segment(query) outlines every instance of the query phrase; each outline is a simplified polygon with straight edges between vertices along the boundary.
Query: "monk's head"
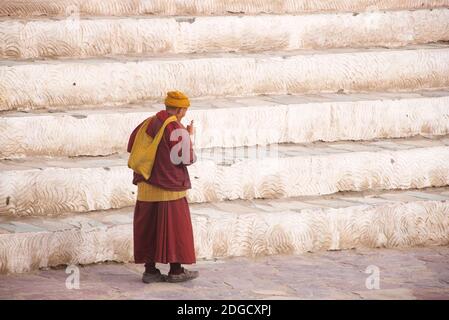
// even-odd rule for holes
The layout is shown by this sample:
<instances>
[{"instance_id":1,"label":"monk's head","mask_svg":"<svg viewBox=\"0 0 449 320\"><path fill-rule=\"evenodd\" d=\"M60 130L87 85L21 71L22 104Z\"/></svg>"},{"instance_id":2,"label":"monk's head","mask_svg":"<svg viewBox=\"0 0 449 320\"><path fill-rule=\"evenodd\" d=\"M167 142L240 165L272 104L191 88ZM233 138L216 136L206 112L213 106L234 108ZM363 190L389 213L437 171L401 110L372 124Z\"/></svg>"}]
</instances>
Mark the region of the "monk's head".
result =
<instances>
[{"instance_id":1,"label":"monk's head","mask_svg":"<svg viewBox=\"0 0 449 320\"><path fill-rule=\"evenodd\" d=\"M187 112L188 107L190 106L190 102L187 96L183 93L179 91L169 91L171 92L167 92L167 97L166 95L165 102L166 110L169 114L173 115L177 115L176 116L179 122L183 118Z\"/></svg>"},{"instance_id":2,"label":"monk's head","mask_svg":"<svg viewBox=\"0 0 449 320\"><path fill-rule=\"evenodd\" d=\"M187 108L181 108L169 106L166 106L166 111L171 115L176 115L176 116L179 122L183 117L184 117L187 112Z\"/></svg>"}]
</instances>

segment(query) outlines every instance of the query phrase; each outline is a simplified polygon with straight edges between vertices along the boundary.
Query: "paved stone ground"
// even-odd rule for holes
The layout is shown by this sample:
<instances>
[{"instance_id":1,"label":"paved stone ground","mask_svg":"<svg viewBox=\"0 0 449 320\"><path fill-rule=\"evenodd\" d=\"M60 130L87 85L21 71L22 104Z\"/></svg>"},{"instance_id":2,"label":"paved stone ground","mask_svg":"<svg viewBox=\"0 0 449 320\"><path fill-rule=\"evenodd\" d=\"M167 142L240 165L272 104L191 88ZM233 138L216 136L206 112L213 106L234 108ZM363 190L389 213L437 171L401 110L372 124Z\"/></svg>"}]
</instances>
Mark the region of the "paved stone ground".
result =
<instances>
[{"instance_id":1,"label":"paved stone ground","mask_svg":"<svg viewBox=\"0 0 449 320\"><path fill-rule=\"evenodd\" d=\"M359 250L338 251L313 253L296 256L273 256L254 259L244 258L237 258L213 261L201 261L191 269L200 270L200 278L190 282L179 284L162 283L152 284L144 284L140 281L143 265L108 263L80 266L80 289L66 289L66 267L38 271L26 274L0 275L0 299L449 299L449 247L435 247L430 248ZM367 278L376 274L364 272L371 267L371 271L379 268L379 289L369 290L366 285ZM165 273L168 267L162 264L161 269Z\"/></svg>"}]
</instances>

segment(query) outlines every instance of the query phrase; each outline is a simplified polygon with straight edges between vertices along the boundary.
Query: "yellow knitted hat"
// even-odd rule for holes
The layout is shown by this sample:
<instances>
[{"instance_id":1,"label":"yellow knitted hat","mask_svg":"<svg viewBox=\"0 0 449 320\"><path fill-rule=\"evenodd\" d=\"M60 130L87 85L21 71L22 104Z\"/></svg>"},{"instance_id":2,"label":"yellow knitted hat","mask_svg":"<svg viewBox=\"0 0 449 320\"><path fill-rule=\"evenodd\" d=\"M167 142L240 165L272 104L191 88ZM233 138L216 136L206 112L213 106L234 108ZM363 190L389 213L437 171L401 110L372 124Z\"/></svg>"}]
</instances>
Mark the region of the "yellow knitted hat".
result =
<instances>
[{"instance_id":1,"label":"yellow knitted hat","mask_svg":"<svg viewBox=\"0 0 449 320\"><path fill-rule=\"evenodd\" d=\"M185 94L180 91L169 91L171 92L167 92L167 96L165 99L165 106L168 106L182 108L187 108L190 106L190 102L188 98Z\"/></svg>"}]
</instances>

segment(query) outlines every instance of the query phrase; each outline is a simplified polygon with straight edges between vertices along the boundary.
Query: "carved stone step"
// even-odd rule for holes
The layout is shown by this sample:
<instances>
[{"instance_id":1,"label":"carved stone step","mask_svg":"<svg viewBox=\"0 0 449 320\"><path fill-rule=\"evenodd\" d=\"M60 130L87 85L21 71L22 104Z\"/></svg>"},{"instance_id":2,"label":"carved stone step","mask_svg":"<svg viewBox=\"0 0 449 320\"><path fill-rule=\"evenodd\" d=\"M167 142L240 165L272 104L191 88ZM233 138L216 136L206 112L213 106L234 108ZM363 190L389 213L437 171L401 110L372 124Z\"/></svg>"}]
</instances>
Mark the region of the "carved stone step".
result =
<instances>
[{"instance_id":1,"label":"carved stone step","mask_svg":"<svg viewBox=\"0 0 449 320\"><path fill-rule=\"evenodd\" d=\"M51 19L29 20L0 20L0 58L19 58L23 59L53 57L70 57L74 58L97 57L108 55L134 55L212 52L253 52L273 50L322 49L348 47L354 48L376 46L393 47L449 40L449 8L431 10L367 12L355 15L351 13L299 15L224 16L218 17L159 17L139 18L133 17L113 18Z\"/></svg>"},{"instance_id":2,"label":"carved stone step","mask_svg":"<svg viewBox=\"0 0 449 320\"><path fill-rule=\"evenodd\" d=\"M201 149L197 151L199 159L189 170L193 188L188 193L188 200L195 203L239 199L278 198L308 195L331 194L340 191L355 191L420 188L449 185L449 140L446 135L430 139L416 137L404 139L391 139L363 142L342 141L328 143L320 142L309 144L289 144L271 145L267 147ZM136 187L132 183L132 171L127 166L127 153L107 157L51 158L32 158L0 161L0 215L26 216L33 215L43 216L56 215L67 212L83 212L131 206L136 198Z\"/></svg>"},{"instance_id":3,"label":"carved stone step","mask_svg":"<svg viewBox=\"0 0 449 320\"><path fill-rule=\"evenodd\" d=\"M236 256L255 256L279 254L296 254L324 250L337 250L368 247L377 248L390 248L449 244L449 189L445 187L421 190L359 193L352 192L328 196L295 198L276 200L236 201L191 205L192 219L197 260ZM55 218L0 218L0 272L25 272L33 269L64 264L87 264L104 261L133 261L132 226L133 207L84 215L71 215Z\"/></svg>"},{"instance_id":4,"label":"carved stone step","mask_svg":"<svg viewBox=\"0 0 449 320\"><path fill-rule=\"evenodd\" d=\"M313 12L352 12L357 13L363 11L377 11L401 9L405 10L442 7L449 7L449 1L445 0L344 0L276 0L235 0L231 1L215 0L166 0L162 1L150 0L59 0L52 1L44 0L2 0L2 6L0 6L0 16L22 17L35 16L64 16L95 15L115 16L132 15L209 15L242 14L274 13L279 14Z\"/></svg>"},{"instance_id":5,"label":"carved stone step","mask_svg":"<svg viewBox=\"0 0 449 320\"><path fill-rule=\"evenodd\" d=\"M392 93L380 92L360 94L277 95L269 95L246 98L242 97L215 99L193 99L184 123L194 120L196 129L195 144L197 148L253 146L277 143L308 143L316 141L365 140L380 138L397 138L418 135L442 135L449 134L449 91L422 91L414 93ZM145 119L163 108L162 104L148 103L136 106L108 107L97 109L73 109L27 112L6 112L0 118L0 158L12 158L32 156L88 156L107 155L126 152L126 145L130 134L135 127Z\"/></svg>"},{"instance_id":6,"label":"carved stone step","mask_svg":"<svg viewBox=\"0 0 449 320\"><path fill-rule=\"evenodd\" d=\"M151 99L162 100L167 92L175 88L184 92L191 97L272 94L322 93L344 91L349 92L372 91L402 91L449 87L449 46L441 44L422 46L410 46L399 49L331 49L324 51L296 51L256 54L233 54L183 55L140 58L122 57L93 60L61 60L28 62L24 61L0 61L0 110L27 109L44 108L50 106L121 104Z\"/></svg>"}]
</instances>

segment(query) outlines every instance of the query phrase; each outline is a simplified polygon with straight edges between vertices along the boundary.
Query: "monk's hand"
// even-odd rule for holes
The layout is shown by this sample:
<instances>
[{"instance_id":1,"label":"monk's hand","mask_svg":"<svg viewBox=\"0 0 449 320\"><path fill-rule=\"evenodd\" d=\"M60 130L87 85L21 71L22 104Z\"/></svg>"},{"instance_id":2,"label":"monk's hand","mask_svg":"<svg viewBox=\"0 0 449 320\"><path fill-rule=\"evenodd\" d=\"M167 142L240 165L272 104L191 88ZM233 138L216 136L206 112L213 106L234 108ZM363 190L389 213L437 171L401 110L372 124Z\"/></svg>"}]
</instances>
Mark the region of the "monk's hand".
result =
<instances>
[{"instance_id":1,"label":"monk's hand","mask_svg":"<svg viewBox=\"0 0 449 320\"><path fill-rule=\"evenodd\" d=\"M192 119L189 125L187 125L187 128L186 128L189 134L189 135L193 135L194 133L194 123Z\"/></svg>"}]
</instances>

